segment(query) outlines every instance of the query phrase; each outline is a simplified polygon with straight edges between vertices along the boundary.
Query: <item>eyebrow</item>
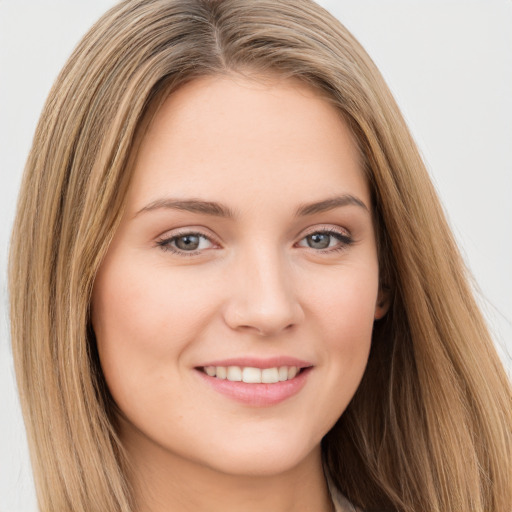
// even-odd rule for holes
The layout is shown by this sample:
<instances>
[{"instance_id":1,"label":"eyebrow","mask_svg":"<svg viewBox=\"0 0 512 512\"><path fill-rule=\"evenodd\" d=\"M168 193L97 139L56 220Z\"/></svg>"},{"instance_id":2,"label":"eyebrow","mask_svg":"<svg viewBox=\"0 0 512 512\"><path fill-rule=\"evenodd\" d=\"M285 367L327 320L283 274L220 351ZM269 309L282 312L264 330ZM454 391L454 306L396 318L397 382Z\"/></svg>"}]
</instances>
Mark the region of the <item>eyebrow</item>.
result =
<instances>
[{"instance_id":1,"label":"eyebrow","mask_svg":"<svg viewBox=\"0 0 512 512\"><path fill-rule=\"evenodd\" d=\"M150 203L138 211L135 215L136 216L142 213L162 209L170 209L186 211L194 213L203 214L228 218L233 218L236 216L233 210L216 202L207 201L196 199L189 199L185 200L181 199L164 198L158 199Z\"/></svg>"},{"instance_id":2,"label":"eyebrow","mask_svg":"<svg viewBox=\"0 0 512 512\"><path fill-rule=\"evenodd\" d=\"M184 199L162 198L152 202L140 209L134 216L135 217L142 213L163 209L179 210L225 218L233 219L237 216L235 212L228 207L216 202L207 201L196 199ZM363 201L350 194L343 195L330 198L321 201L304 204L299 206L294 214L297 217L307 216L331 210L336 208L350 205L354 205L360 207L369 212L368 208Z\"/></svg>"},{"instance_id":3,"label":"eyebrow","mask_svg":"<svg viewBox=\"0 0 512 512\"><path fill-rule=\"evenodd\" d=\"M364 202L355 196L349 194L345 194L340 196L337 196L320 201L301 205L297 210L295 215L298 217L311 215L331 210L336 208L350 205L354 205L360 207L369 213L369 209Z\"/></svg>"}]
</instances>

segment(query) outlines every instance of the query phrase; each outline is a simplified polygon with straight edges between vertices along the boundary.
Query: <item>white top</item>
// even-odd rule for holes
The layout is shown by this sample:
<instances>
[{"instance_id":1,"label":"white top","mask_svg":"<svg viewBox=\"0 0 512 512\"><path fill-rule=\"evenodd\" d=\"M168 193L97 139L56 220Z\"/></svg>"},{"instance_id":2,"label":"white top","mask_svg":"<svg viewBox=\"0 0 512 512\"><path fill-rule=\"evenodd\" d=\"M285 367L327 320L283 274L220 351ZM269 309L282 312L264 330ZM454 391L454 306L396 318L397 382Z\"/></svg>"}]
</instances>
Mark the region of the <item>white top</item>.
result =
<instances>
[{"instance_id":1,"label":"white top","mask_svg":"<svg viewBox=\"0 0 512 512\"><path fill-rule=\"evenodd\" d=\"M329 475L326 472L326 478L329 490L334 506L335 512L364 512L359 508L350 503L348 499L338 490L332 481Z\"/></svg>"}]
</instances>

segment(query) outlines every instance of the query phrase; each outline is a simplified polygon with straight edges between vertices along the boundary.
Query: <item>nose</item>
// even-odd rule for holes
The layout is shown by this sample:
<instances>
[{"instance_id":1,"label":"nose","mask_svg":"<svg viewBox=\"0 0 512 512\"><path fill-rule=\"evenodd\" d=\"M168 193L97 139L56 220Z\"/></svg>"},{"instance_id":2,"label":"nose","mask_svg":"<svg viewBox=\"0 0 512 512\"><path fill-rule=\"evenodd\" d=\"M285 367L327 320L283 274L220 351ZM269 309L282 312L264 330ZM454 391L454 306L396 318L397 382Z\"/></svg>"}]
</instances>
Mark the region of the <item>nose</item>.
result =
<instances>
[{"instance_id":1,"label":"nose","mask_svg":"<svg viewBox=\"0 0 512 512\"><path fill-rule=\"evenodd\" d=\"M261 250L247 257L240 257L237 270L232 277L235 282L229 285L230 293L224 313L225 321L229 327L235 330L254 333L263 336L274 336L297 325L304 319L304 313L294 286L294 281L285 261L275 251L265 251Z\"/></svg>"}]
</instances>

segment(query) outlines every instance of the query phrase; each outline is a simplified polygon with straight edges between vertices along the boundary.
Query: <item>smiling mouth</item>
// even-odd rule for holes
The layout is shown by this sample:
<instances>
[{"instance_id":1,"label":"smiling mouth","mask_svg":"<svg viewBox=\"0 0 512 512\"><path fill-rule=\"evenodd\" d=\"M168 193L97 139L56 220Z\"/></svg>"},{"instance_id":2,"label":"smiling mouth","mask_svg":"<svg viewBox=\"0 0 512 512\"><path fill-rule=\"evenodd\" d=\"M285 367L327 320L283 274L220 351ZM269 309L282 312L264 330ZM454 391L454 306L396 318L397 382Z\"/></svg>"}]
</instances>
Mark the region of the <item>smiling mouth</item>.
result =
<instances>
[{"instance_id":1,"label":"smiling mouth","mask_svg":"<svg viewBox=\"0 0 512 512\"><path fill-rule=\"evenodd\" d=\"M241 382L253 384L263 383L264 384L271 384L288 381L293 379L302 372L306 368L300 368L296 366L283 366L267 368L262 369L253 367L229 366L207 366L198 368L210 377L233 382Z\"/></svg>"}]
</instances>

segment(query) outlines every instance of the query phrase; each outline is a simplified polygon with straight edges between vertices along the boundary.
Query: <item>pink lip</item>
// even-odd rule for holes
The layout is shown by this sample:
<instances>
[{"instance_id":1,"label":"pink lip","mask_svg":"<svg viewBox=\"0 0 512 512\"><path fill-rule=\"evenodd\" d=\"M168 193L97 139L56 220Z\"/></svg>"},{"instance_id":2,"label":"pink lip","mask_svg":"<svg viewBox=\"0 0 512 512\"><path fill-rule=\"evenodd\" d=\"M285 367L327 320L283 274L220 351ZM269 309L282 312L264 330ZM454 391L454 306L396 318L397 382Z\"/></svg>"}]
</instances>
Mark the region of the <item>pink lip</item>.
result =
<instances>
[{"instance_id":1,"label":"pink lip","mask_svg":"<svg viewBox=\"0 0 512 512\"><path fill-rule=\"evenodd\" d=\"M245 405L256 407L268 407L278 404L295 395L303 388L313 368L311 364L294 358L284 357L279 357L268 359L241 358L218 361L212 361L195 369L199 377L208 385L217 392ZM283 366L295 366L302 369L293 379L272 384L236 382L209 376L201 369L207 366L229 366L252 367L260 369Z\"/></svg>"}]
</instances>

